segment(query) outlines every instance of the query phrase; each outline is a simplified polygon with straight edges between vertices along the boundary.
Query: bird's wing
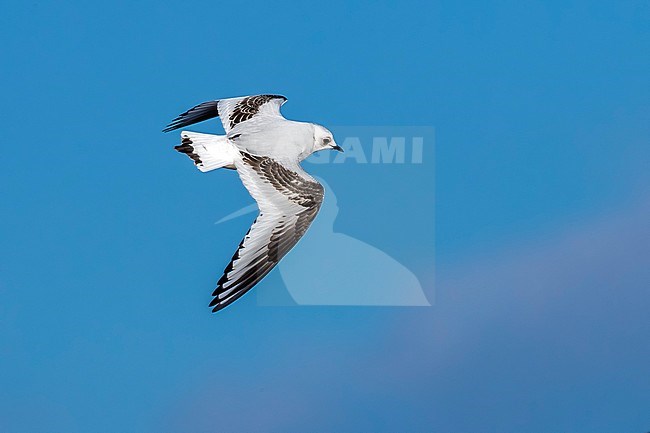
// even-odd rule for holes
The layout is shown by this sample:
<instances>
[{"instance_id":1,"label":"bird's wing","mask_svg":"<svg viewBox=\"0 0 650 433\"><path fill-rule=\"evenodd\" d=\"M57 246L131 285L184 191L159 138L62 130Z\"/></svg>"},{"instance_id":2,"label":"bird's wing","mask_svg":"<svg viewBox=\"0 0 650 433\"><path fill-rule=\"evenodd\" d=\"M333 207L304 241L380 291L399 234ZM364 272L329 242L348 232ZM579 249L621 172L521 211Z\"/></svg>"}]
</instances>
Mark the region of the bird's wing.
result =
<instances>
[{"instance_id":1,"label":"bird's wing","mask_svg":"<svg viewBox=\"0 0 650 433\"><path fill-rule=\"evenodd\" d=\"M162 131L167 132L213 118L220 117L224 128L227 133L236 125L247 121L257 116L266 116L283 118L279 108L287 101L286 97L279 95L256 95L241 97L224 99L205 102L195 106L177 117Z\"/></svg>"},{"instance_id":2,"label":"bird's wing","mask_svg":"<svg viewBox=\"0 0 650 433\"><path fill-rule=\"evenodd\" d=\"M297 163L289 168L268 157L261 157L243 153L241 163L237 163L237 169L245 186L258 204L259 214L237 249L213 293L214 298L210 304L215 312L227 306L243 295L269 273L288 251L293 248L309 227L319 211L323 198L324 190L321 184L302 171Z\"/></svg>"},{"instance_id":3,"label":"bird's wing","mask_svg":"<svg viewBox=\"0 0 650 433\"><path fill-rule=\"evenodd\" d=\"M259 116L283 118L279 108L286 102L287 98L280 95L257 95L237 98L224 99L219 101L218 107L223 126L227 133L238 124L243 123Z\"/></svg>"}]
</instances>

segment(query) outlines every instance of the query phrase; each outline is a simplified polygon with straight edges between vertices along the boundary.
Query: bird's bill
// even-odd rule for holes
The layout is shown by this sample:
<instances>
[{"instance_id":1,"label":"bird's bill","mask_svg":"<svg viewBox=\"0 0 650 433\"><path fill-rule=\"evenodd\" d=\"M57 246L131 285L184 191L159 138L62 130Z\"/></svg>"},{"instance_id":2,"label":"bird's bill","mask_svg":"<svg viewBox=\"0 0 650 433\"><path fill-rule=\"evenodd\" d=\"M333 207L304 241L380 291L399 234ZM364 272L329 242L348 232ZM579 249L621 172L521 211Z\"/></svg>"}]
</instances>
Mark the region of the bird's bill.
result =
<instances>
[{"instance_id":1,"label":"bird's bill","mask_svg":"<svg viewBox=\"0 0 650 433\"><path fill-rule=\"evenodd\" d=\"M333 150L336 150L340 152L344 152L343 147L342 149L339 145L335 144L332 147Z\"/></svg>"}]
</instances>

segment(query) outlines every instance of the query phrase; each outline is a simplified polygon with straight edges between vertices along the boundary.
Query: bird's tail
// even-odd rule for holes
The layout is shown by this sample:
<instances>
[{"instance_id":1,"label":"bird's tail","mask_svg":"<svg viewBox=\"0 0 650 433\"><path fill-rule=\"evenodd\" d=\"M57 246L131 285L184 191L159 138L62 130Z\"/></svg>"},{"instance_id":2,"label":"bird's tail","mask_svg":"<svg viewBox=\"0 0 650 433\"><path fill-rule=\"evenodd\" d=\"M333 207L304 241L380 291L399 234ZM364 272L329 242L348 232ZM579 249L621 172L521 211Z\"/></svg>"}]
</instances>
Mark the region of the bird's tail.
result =
<instances>
[{"instance_id":1,"label":"bird's tail","mask_svg":"<svg viewBox=\"0 0 650 433\"><path fill-rule=\"evenodd\" d=\"M181 132L182 141L180 145L175 146L175 150L186 155L192 159L197 168L203 172L209 171L224 167L234 169L234 158L237 152L233 145L227 140L226 136L221 136L185 131Z\"/></svg>"}]
</instances>

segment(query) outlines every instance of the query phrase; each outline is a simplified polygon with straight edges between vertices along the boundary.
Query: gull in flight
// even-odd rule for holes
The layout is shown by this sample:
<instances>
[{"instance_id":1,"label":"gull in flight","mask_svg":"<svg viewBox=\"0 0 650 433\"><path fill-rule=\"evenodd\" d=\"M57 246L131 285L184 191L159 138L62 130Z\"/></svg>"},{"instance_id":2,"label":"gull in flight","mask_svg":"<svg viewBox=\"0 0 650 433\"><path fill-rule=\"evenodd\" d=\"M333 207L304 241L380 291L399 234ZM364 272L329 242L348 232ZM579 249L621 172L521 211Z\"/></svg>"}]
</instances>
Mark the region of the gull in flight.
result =
<instances>
[{"instance_id":1,"label":"gull in flight","mask_svg":"<svg viewBox=\"0 0 650 433\"><path fill-rule=\"evenodd\" d=\"M282 115L279 108L288 100L282 95L257 95L204 102L179 115L162 132L168 132L216 117L220 118L226 134L222 136L185 131L181 132L181 144L174 148L190 157L198 169L205 172L220 168L235 169L247 190L257 203L259 214L240 244L217 284L210 306L213 312L219 311L238 299L265 277L302 237L316 216L323 200L324 187L302 169L300 162L316 151L328 149L342 150L335 142L329 130L317 124L287 120Z\"/></svg>"}]
</instances>

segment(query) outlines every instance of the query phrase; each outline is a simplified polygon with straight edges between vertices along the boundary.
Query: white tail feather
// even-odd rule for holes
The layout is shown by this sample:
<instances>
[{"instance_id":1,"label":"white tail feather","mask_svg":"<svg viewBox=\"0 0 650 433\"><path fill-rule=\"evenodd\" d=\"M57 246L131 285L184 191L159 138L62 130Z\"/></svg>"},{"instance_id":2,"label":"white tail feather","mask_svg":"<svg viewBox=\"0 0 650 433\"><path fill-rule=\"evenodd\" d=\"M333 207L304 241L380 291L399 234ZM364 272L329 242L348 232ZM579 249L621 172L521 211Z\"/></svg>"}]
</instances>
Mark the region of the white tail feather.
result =
<instances>
[{"instance_id":1,"label":"white tail feather","mask_svg":"<svg viewBox=\"0 0 650 433\"><path fill-rule=\"evenodd\" d=\"M175 147L176 150L187 155L192 159L199 170L205 172L224 167L234 169L234 158L237 152L233 145L227 140L226 136L220 136L186 131L182 131L181 136L182 140L181 145Z\"/></svg>"}]
</instances>

